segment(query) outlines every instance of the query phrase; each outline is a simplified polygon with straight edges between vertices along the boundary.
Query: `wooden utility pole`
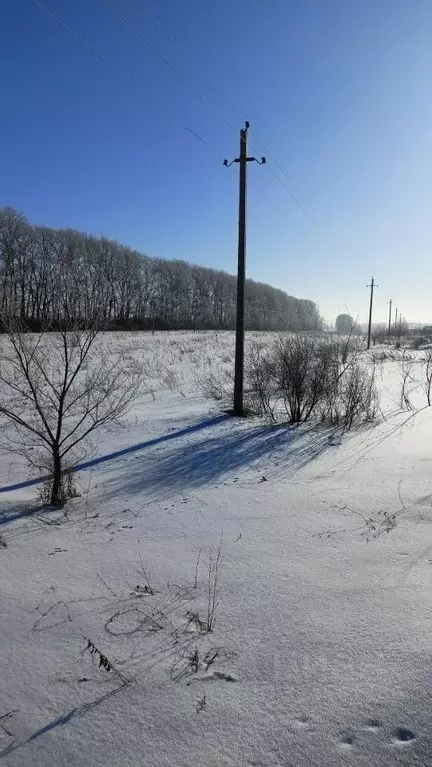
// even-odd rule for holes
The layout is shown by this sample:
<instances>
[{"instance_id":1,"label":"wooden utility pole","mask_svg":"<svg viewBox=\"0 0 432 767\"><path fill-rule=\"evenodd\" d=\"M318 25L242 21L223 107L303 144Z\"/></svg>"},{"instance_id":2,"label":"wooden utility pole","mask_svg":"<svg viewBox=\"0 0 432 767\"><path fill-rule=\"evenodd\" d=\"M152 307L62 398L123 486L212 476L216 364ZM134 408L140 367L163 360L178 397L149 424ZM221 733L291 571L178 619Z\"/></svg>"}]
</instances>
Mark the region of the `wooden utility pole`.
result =
<instances>
[{"instance_id":1,"label":"wooden utility pole","mask_svg":"<svg viewBox=\"0 0 432 767\"><path fill-rule=\"evenodd\" d=\"M392 309L392 299L390 299L389 304L389 311L388 330L388 334L390 337L391 333L391 327Z\"/></svg>"},{"instance_id":2,"label":"wooden utility pole","mask_svg":"<svg viewBox=\"0 0 432 767\"><path fill-rule=\"evenodd\" d=\"M372 276L371 284L365 287L370 287L371 291L370 292L370 300L369 313L368 332L367 345L367 349L370 349L371 335L372 322L373 302L373 298L374 288L379 286L374 283L374 279Z\"/></svg>"},{"instance_id":3,"label":"wooden utility pole","mask_svg":"<svg viewBox=\"0 0 432 767\"><path fill-rule=\"evenodd\" d=\"M249 124L246 120L244 129L240 129L240 156L230 162L224 159L224 164L227 168L234 163L239 163L239 207L238 230L238 258L237 281L236 326L235 359L234 402L233 413L238 416L244 416L243 403L244 354L244 307L245 285L246 249L246 205L247 177L246 170L248 162L255 161L262 165L266 162L265 157L258 160L254 157L247 157L247 141Z\"/></svg>"}]
</instances>

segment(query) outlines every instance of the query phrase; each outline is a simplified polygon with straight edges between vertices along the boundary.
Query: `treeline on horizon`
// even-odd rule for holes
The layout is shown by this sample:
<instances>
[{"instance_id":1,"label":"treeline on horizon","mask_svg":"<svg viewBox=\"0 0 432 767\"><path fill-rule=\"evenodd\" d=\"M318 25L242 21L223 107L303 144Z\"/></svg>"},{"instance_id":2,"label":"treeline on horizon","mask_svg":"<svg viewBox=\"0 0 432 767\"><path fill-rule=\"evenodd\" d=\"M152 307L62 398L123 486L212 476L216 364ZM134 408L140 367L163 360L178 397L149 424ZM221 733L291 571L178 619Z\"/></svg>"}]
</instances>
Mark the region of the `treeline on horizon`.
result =
<instances>
[{"instance_id":1,"label":"treeline on horizon","mask_svg":"<svg viewBox=\"0 0 432 767\"><path fill-rule=\"evenodd\" d=\"M55 328L66 321L85 324L97 316L107 329L129 330L144 329L203 329L227 330L235 328L236 277L225 272L180 261L151 258L103 237L97 237L71 229L56 229L33 225L20 213L10 208L2 208L0 212L0 330L11 317L21 320L31 330L37 331L48 327ZM246 328L252 330L316 330L322 328L322 320L315 302L294 298L283 291L262 283L246 280L245 315Z\"/></svg>"}]
</instances>

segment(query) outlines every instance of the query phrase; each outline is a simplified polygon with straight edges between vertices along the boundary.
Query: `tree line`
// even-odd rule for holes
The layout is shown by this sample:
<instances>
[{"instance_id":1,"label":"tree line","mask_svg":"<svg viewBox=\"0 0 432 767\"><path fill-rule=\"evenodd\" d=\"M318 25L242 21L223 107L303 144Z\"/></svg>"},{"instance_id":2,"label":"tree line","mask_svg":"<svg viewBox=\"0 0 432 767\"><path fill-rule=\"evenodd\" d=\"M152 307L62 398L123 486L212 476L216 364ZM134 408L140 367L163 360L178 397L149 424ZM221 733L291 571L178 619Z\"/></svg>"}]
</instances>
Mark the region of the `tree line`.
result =
<instances>
[{"instance_id":1,"label":"tree line","mask_svg":"<svg viewBox=\"0 0 432 767\"><path fill-rule=\"evenodd\" d=\"M10 317L21 320L31 329L37 331L46 327L64 326L65 321L86 323L97 316L110 329L231 329L235 328L236 278L222 271L193 265L186 262L152 258L103 237L97 237L71 229L57 229L33 225L20 213L10 208L2 208L0 212L0 327ZM310 300L294 298L283 291L248 279L246 285L245 312L246 327L251 330L317 330L323 326L316 304Z\"/></svg>"}]
</instances>

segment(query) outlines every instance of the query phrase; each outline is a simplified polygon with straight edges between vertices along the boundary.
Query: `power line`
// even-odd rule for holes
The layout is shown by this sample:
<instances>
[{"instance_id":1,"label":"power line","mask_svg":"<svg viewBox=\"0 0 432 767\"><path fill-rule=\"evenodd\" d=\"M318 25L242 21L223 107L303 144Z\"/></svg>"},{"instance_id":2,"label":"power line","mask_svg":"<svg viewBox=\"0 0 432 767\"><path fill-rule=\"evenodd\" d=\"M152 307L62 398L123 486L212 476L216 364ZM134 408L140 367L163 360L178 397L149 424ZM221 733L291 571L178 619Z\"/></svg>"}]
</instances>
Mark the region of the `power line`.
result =
<instances>
[{"instance_id":1,"label":"power line","mask_svg":"<svg viewBox=\"0 0 432 767\"><path fill-rule=\"evenodd\" d=\"M106 2L115 12L146 44L196 95L221 119L230 130L237 134L236 130L224 117L189 81L164 55L157 46L156 46L132 23L128 17L123 14L111 0L105 0Z\"/></svg>"},{"instance_id":2,"label":"power line","mask_svg":"<svg viewBox=\"0 0 432 767\"><path fill-rule=\"evenodd\" d=\"M269 164L269 169L274 175L278 181L286 190L293 200L304 210L305 210L305 206L304 205L298 198L289 188L280 177L273 168Z\"/></svg>"},{"instance_id":3,"label":"power line","mask_svg":"<svg viewBox=\"0 0 432 767\"><path fill-rule=\"evenodd\" d=\"M191 128L173 113L159 101L146 92L140 84L128 74L123 72L114 62L102 53L90 43L81 35L75 31L41 3L40 0L31 0L36 5L49 16L59 25L68 32L83 45L90 50L100 59L111 68L120 72L124 78L138 90L144 97L162 110L175 122L184 130L192 135L198 140L223 159L223 155L211 145L198 133Z\"/></svg>"},{"instance_id":4,"label":"power line","mask_svg":"<svg viewBox=\"0 0 432 767\"><path fill-rule=\"evenodd\" d=\"M61 27L69 33L85 47L87 48L112 69L116 71L148 100L164 112L178 125L186 132L190 134L209 149L214 154L223 161L225 156L197 132L191 128L166 107L163 103L159 101L146 92L142 86L132 77L127 72L123 72L116 64L80 34L74 30L54 13L50 10L39 0L33 0L31 1L44 12ZM253 185L263 198L267 199L262 190L257 185Z\"/></svg>"},{"instance_id":5,"label":"power line","mask_svg":"<svg viewBox=\"0 0 432 767\"><path fill-rule=\"evenodd\" d=\"M113 0L106 0L106 2L114 11L143 41L198 97L229 129L237 135L237 130L224 116L220 111L216 109L210 101L198 91L195 87L161 51L156 45L154 45L130 19L118 9ZM139 0L134 0L138 6L163 33L167 40L172 44L181 49L181 47L164 28L160 23L148 10ZM294 201L305 211L305 205L301 202L296 194L290 190L274 169L269 166L270 170ZM210 85L210 81L199 67L188 57L184 56L188 64ZM267 153L273 163L285 177L292 186L294 186L293 182L280 165Z\"/></svg>"},{"instance_id":6,"label":"power line","mask_svg":"<svg viewBox=\"0 0 432 767\"><path fill-rule=\"evenodd\" d=\"M169 34L163 26L149 11L139 0L135 0L136 4L147 16L151 20L153 24L159 28L167 40L181 51L184 59L198 74L202 79L220 95L222 95L219 89L216 88L200 67L193 62L190 57L183 53L181 45ZM265 147L264 152L266 155L295 190L295 185L293 181L281 166ZM287 190L292 197L304 210L304 204L298 199L297 195L292 193L288 188ZM237 133L236 129L222 116L223 121L235 132ZM239 117L243 123L244 119L241 115L233 113L237 121ZM259 141L259 143L265 144L265 142ZM277 173L273 174L278 178Z\"/></svg>"}]
</instances>

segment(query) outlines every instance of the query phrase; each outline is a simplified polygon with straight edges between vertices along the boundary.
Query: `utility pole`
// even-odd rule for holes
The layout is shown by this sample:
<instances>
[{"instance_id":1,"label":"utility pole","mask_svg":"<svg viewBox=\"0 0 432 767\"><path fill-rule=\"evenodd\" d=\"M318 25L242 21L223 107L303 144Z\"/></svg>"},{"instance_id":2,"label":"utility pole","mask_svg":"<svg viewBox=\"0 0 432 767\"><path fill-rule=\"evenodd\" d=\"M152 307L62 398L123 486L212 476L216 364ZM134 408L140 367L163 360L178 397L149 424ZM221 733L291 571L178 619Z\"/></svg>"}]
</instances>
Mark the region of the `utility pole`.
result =
<instances>
[{"instance_id":1,"label":"utility pole","mask_svg":"<svg viewBox=\"0 0 432 767\"><path fill-rule=\"evenodd\" d=\"M392 299L390 299L389 304L389 311L388 330L388 334L390 337L391 333L391 327L392 309Z\"/></svg>"},{"instance_id":2,"label":"utility pole","mask_svg":"<svg viewBox=\"0 0 432 767\"><path fill-rule=\"evenodd\" d=\"M373 303L373 299L374 287L379 287L374 283L374 279L372 276L371 284L366 286L371 288L370 297L369 317L368 328L367 349L370 349L371 335L372 321Z\"/></svg>"},{"instance_id":3,"label":"utility pole","mask_svg":"<svg viewBox=\"0 0 432 767\"><path fill-rule=\"evenodd\" d=\"M235 358L234 403L233 411L236 416L244 416L243 405L244 352L244 306L246 259L246 217L247 163L254 161L262 165L266 162L265 156L258 160L254 157L247 157L247 141L249 124L246 120L244 129L240 129L240 156L230 162L225 159L223 164L228 167L234 163L239 163L239 207L238 230L238 259L237 282L236 327Z\"/></svg>"},{"instance_id":4,"label":"utility pole","mask_svg":"<svg viewBox=\"0 0 432 767\"><path fill-rule=\"evenodd\" d=\"M398 317L398 308L396 308L395 313L395 328L396 330L396 326Z\"/></svg>"}]
</instances>

